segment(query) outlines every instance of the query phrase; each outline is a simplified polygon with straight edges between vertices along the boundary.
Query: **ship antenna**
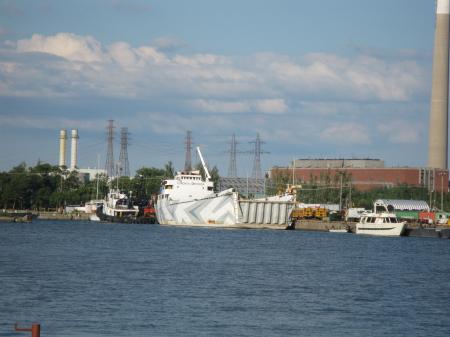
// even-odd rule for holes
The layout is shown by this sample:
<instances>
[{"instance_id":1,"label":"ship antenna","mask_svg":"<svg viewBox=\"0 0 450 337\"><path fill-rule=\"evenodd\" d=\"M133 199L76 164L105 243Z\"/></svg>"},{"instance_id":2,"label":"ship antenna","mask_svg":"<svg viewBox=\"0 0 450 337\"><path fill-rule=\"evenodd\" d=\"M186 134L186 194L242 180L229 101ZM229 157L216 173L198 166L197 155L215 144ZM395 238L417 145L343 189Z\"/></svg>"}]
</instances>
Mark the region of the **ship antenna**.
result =
<instances>
[{"instance_id":1,"label":"ship antenna","mask_svg":"<svg viewBox=\"0 0 450 337\"><path fill-rule=\"evenodd\" d=\"M211 177L208 170L204 160L201 152L199 147L197 146L196 148L200 159L204 170L205 172L206 179L209 180L211 179Z\"/></svg>"}]
</instances>

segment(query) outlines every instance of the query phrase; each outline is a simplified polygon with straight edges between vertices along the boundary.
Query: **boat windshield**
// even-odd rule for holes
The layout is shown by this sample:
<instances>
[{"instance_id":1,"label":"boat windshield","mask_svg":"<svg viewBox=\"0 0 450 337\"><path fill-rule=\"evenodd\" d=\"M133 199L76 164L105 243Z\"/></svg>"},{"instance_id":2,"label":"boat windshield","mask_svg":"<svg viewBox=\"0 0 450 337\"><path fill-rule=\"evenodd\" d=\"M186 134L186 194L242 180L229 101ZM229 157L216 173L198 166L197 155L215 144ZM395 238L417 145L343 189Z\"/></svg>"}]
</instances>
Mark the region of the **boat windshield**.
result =
<instances>
[{"instance_id":1,"label":"boat windshield","mask_svg":"<svg viewBox=\"0 0 450 337\"><path fill-rule=\"evenodd\" d=\"M389 219L391 223L397 223L397 218L393 217L390 217Z\"/></svg>"}]
</instances>

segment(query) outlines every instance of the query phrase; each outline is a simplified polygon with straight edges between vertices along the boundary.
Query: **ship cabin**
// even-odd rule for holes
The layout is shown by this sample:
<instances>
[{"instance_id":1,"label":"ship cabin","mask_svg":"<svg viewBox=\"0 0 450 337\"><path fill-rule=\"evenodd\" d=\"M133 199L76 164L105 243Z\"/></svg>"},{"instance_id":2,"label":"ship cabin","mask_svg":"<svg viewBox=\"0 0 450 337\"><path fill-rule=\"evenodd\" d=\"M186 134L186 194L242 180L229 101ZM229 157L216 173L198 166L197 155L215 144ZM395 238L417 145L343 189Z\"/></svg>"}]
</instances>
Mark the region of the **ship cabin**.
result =
<instances>
[{"instance_id":1,"label":"ship cabin","mask_svg":"<svg viewBox=\"0 0 450 337\"><path fill-rule=\"evenodd\" d=\"M199 171L192 171L186 172L182 171L177 173L173 179L164 180L161 184L160 192L157 199L169 199L178 201L204 198L214 194L214 183L206 179L204 181Z\"/></svg>"}]
</instances>

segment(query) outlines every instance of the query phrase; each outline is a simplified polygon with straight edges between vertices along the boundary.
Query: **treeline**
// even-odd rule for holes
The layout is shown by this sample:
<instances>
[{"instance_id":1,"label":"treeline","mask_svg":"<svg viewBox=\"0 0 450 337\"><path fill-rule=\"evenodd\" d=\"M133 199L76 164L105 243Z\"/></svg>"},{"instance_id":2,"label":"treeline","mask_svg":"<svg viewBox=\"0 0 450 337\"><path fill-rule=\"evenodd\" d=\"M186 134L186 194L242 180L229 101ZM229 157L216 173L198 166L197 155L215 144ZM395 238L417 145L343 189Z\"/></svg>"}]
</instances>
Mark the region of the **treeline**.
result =
<instances>
[{"instance_id":1,"label":"treeline","mask_svg":"<svg viewBox=\"0 0 450 337\"><path fill-rule=\"evenodd\" d=\"M152 195L157 194L162 180L168 178L173 178L175 172L172 162L169 161L163 168L145 167L137 170L134 177L121 177L117 179L109 180L106 175L99 175L93 180L85 182L81 180L77 171L72 171L45 163L38 163L33 167L28 167L24 162L9 171L0 173L0 207L4 209L24 209L35 210L58 209L67 205L81 205L90 200L105 197L109 189L118 187L122 191L131 195L136 203L144 205L151 199ZM213 167L210 173L214 182L218 182L219 174L217 167ZM203 173L202 165L195 167Z\"/></svg>"},{"instance_id":2,"label":"treeline","mask_svg":"<svg viewBox=\"0 0 450 337\"><path fill-rule=\"evenodd\" d=\"M171 161L163 169L153 168L142 168L138 170L133 178L124 177L108 182L106 175L99 175L93 180L85 182L80 179L77 171L71 171L45 163L39 163L32 168L23 163L6 172L0 172L0 206L4 209L30 209L35 210L54 209L70 205L81 205L90 200L103 197L107 194L109 186L118 187L122 190L127 192L131 191L135 199L146 202L150 199L152 194L157 193L162 179L173 177L174 171Z\"/></svg>"}]
</instances>

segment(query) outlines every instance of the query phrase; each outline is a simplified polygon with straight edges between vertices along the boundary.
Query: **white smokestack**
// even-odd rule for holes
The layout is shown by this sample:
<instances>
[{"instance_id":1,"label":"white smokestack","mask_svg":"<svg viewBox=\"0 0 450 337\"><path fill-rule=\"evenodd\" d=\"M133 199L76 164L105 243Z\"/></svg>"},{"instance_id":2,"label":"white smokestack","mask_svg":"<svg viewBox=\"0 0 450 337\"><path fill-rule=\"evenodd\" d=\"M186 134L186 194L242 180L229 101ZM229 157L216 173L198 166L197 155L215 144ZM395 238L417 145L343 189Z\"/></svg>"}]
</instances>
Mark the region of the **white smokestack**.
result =
<instances>
[{"instance_id":1,"label":"white smokestack","mask_svg":"<svg viewBox=\"0 0 450 337\"><path fill-rule=\"evenodd\" d=\"M62 129L60 131L60 142L59 161L59 167L66 166L66 146L67 134L66 130Z\"/></svg>"},{"instance_id":2,"label":"white smokestack","mask_svg":"<svg viewBox=\"0 0 450 337\"><path fill-rule=\"evenodd\" d=\"M449 34L450 22L449 18L450 6L450 0L437 0L436 11L436 21L433 64L433 72L430 113L428 166L432 168L437 168L446 170L448 165L448 102L449 80Z\"/></svg>"},{"instance_id":3,"label":"white smokestack","mask_svg":"<svg viewBox=\"0 0 450 337\"><path fill-rule=\"evenodd\" d=\"M447 0L438 0L437 3L437 9L436 13L439 14L449 14L450 12L450 2Z\"/></svg>"},{"instance_id":4,"label":"white smokestack","mask_svg":"<svg viewBox=\"0 0 450 337\"><path fill-rule=\"evenodd\" d=\"M71 165L70 167L72 170L77 168L77 152L78 138L79 138L77 129L73 129L71 132Z\"/></svg>"}]
</instances>

